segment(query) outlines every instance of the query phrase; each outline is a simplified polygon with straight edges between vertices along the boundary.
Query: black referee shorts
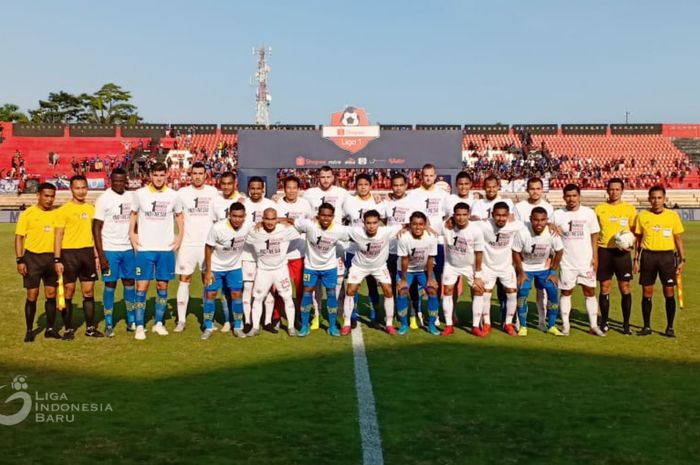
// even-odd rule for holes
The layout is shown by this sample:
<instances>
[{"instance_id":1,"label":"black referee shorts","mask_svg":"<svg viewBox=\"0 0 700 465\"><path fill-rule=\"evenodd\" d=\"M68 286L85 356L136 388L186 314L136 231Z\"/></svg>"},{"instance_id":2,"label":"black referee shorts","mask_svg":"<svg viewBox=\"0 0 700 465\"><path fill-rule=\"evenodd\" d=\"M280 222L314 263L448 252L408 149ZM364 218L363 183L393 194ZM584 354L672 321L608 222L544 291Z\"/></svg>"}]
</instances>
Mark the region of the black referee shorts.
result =
<instances>
[{"instance_id":1,"label":"black referee shorts","mask_svg":"<svg viewBox=\"0 0 700 465\"><path fill-rule=\"evenodd\" d=\"M642 250L640 262L640 276L639 283L643 286L648 286L654 284L658 275L663 286L676 286L676 261L674 251L658 251Z\"/></svg>"},{"instance_id":2,"label":"black referee shorts","mask_svg":"<svg viewBox=\"0 0 700 465\"><path fill-rule=\"evenodd\" d=\"M81 282L94 281L98 280L93 247L88 248L74 249L62 249L62 257L64 268L64 283L74 283L78 278Z\"/></svg>"},{"instance_id":3,"label":"black referee shorts","mask_svg":"<svg viewBox=\"0 0 700 465\"><path fill-rule=\"evenodd\" d=\"M54 268L53 257L53 253L34 253L29 251L25 251L24 258L25 264L27 268L27 275L23 277L23 285L25 289L36 289L40 287L42 281L45 287L56 287L58 278Z\"/></svg>"},{"instance_id":4,"label":"black referee shorts","mask_svg":"<svg viewBox=\"0 0 700 465\"><path fill-rule=\"evenodd\" d=\"M598 247L598 258L597 281L607 281L612 279L613 275L620 281L631 281L633 271L631 253L614 248Z\"/></svg>"}]
</instances>

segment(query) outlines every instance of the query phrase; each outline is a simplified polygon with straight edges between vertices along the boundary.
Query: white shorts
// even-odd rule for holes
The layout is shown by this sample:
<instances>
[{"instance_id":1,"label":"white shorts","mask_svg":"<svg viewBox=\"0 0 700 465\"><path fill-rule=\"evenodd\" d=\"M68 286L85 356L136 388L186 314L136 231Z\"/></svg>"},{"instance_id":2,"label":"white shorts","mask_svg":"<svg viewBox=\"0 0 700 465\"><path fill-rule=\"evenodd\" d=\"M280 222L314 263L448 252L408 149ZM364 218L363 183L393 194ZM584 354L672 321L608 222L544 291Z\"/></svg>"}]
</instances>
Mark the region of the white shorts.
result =
<instances>
[{"instance_id":1,"label":"white shorts","mask_svg":"<svg viewBox=\"0 0 700 465\"><path fill-rule=\"evenodd\" d=\"M251 282L255 281L256 275L257 266L256 262L252 261L241 261L241 265L243 276L243 282Z\"/></svg>"},{"instance_id":2,"label":"white shorts","mask_svg":"<svg viewBox=\"0 0 700 465\"><path fill-rule=\"evenodd\" d=\"M367 276L372 275L380 284L391 284L391 277L386 264L382 268L371 270L367 270L354 265L351 265L349 269L347 281L348 284L360 284Z\"/></svg>"},{"instance_id":3,"label":"white shorts","mask_svg":"<svg viewBox=\"0 0 700 465\"><path fill-rule=\"evenodd\" d=\"M485 289L493 289L498 279L500 281L504 288L517 289L517 279L515 269L511 267L507 270L503 271L495 271L485 267L482 268L483 280Z\"/></svg>"},{"instance_id":4,"label":"white shorts","mask_svg":"<svg viewBox=\"0 0 700 465\"><path fill-rule=\"evenodd\" d=\"M449 263L445 262L443 271L442 280L442 284L445 285L452 286L456 284L460 276L464 276L470 288L473 287L474 279L474 271L473 267L458 268L452 267Z\"/></svg>"},{"instance_id":5,"label":"white shorts","mask_svg":"<svg viewBox=\"0 0 700 465\"><path fill-rule=\"evenodd\" d=\"M257 299L263 299L270 291L273 284L281 298L292 297L292 287L288 269L286 265L276 270L257 270L253 290L253 297Z\"/></svg>"},{"instance_id":6,"label":"white shorts","mask_svg":"<svg viewBox=\"0 0 700 465\"><path fill-rule=\"evenodd\" d=\"M200 271L203 270L204 258L204 247L188 246L181 246L177 255L177 274L184 275L192 275L194 272L197 266L199 266Z\"/></svg>"},{"instance_id":7,"label":"white shorts","mask_svg":"<svg viewBox=\"0 0 700 465\"><path fill-rule=\"evenodd\" d=\"M578 284L588 287L595 288L596 286L596 274L591 267L586 270L560 269L559 290L571 290Z\"/></svg>"}]
</instances>

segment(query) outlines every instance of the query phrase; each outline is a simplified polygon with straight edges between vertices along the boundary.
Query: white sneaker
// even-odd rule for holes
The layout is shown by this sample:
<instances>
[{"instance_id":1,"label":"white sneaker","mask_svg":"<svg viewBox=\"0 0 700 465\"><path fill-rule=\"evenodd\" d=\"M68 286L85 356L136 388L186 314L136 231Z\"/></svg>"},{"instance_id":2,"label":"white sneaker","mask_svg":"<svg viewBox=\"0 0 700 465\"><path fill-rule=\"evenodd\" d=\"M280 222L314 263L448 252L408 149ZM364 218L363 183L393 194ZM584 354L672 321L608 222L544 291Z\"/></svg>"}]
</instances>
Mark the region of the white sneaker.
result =
<instances>
[{"instance_id":1,"label":"white sneaker","mask_svg":"<svg viewBox=\"0 0 700 465\"><path fill-rule=\"evenodd\" d=\"M225 322L221 329L222 332L230 332L231 330L231 325L229 322Z\"/></svg>"},{"instance_id":2,"label":"white sneaker","mask_svg":"<svg viewBox=\"0 0 700 465\"><path fill-rule=\"evenodd\" d=\"M184 321L182 322L178 322L173 332L180 333L184 331L186 327L186 323Z\"/></svg>"},{"instance_id":3,"label":"white sneaker","mask_svg":"<svg viewBox=\"0 0 700 465\"><path fill-rule=\"evenodd\" d=\"M152 327L152 331L157 334L161 336L167 336L169 333L163 324L159 322Z\"/></svg>"},{"instance_id":4,"label":"white sneaker","mask_svg":"<svg viewBox=\"0 0 700 465\"><path fill-rule=\"evenodd\" d=\"M201 336L201 340L208 340L211 336L213 333L214 332L210 329L206 329L202 334Z\"/></svg>"},{"instance_id":5,"label":"white sneaker","mask_svg":"<svg viewBox=\"0 0 700 465\"><path fill-rule=\"evenodd\" d=\"M569 336L570 334L570 328L563 328L561 332L563 336Z\"/></svg>"},{"instance_id":6,"label":"white sneaker","mask_svg":"<svg viewBox=\"0 0 700 465\"><path fill-rule=\"evenodd\" d=\"M146 339L146 335L143 326L138 326L137 328L136 326L135 334L134 338L137 340L144 340Z\"/></svg>"},{"instance_id":7,"label":"white sneaker","mask_svg":"<svg viewBox=\"0 0 700 465\"><path fill-rule=\"evenodd\" d=\"M590 328L589 333L589 334L594 335L600 337L605 337L606 335L598 326Z\"/></svg>"}]
</instances>

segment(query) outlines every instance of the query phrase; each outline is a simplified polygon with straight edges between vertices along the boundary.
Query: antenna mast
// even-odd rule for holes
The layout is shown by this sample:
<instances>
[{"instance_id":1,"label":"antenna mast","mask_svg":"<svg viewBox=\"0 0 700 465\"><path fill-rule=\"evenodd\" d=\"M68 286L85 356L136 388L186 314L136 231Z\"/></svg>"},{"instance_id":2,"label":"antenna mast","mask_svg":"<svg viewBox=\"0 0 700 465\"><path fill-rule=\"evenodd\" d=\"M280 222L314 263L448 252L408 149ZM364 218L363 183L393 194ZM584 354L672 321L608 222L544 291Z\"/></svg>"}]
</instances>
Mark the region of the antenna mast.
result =
<instances>
[{"instance_id":1,"label":"antenna mast","mask_svg":"<svg viewBox=\"0 0 700 465\"><path fill-rule=\"evenodd\" d=\"M267 55L271 53L271 47L263 46L257 49L253 47L253 54L258 56L257 70L255 74L255 80L258 82L256 94L256 109L255 124L269 127L270 122L269 109L271 102L271 96L268 91L268 76L270 71L270 67L267 63Z\"/></svg>"}]
</instances>

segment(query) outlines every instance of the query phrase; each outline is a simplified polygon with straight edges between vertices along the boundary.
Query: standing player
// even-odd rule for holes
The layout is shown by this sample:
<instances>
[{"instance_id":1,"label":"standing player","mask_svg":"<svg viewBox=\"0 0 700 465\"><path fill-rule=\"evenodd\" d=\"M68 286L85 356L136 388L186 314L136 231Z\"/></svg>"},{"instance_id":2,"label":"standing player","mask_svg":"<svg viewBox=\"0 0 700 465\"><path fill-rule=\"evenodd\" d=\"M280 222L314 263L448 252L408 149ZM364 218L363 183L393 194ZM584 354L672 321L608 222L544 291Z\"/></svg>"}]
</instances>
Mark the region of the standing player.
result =
<instances>
[{"instance_id":1,"label":"standing player","mask_svg":"<svg viewBox=\"0 0 700 465\"><path fill-rule=\"evenodd\" d=\"M72 301L76 288L76 280L80 280L83 299L83 308L85 315L86 330L85 335L91 337L104 337L103 333L96 329L95 315L94 286L100 259L96 255L92 233L92 223L95 213L95 207L87 203L86 199L88 190L86 177L80 175L74 175L70 181L72 199L57 210L55 220L55 233L54 256L55 269L58 276L63 275L65 290L66 307L63 313L65 329L63 339L71 341L74 337L74 330L72 326Z\"/></svg>"},{"instance_id":2,"label":"standing player","mask_svg":"<svg viewBox=\"0 0 700 465\"><path fill-rule=\"evenodd\" d=\"M563 252L563 246L561 238L551 233L548 227L549 218L546 209L540 206L532 208L527 226L517 232L512 248L514 265L517 273L518 287L517 301L520 327L517 336L527 336L527 318L528 304L527 299L533 283L540 289L547 290L547 320L546 329L547 333L557 336L563 335L556 326L558 311L557 275ZM553 253L554 257L549 261Z\"/></svg>"},{"instance_id":3,"label":"standing player","mask_svg":"<svg viewBox=\"0 0 700 465\"><path fill-rule=\"evenodd\" d=\"M263 211L262 228L257 228L248 235L245 243L251 246L256 262L255 284L253 290L252 322L253 327L248 336L257 336L260 332L259 328L262 311L262 301L270 292L273 285L284 302L287 324L287 331L289 336L296 336L295 321L295 309L292 297L292 290L286 258L291 241L300 237L294 228L277 224L277 213L275 208L268 208ZM266 316L266 327L270 327L272 315L268 312Z\"/></svg>"},{"instance_id":4,"label":"standing player","mask_svg":"<svg viewBox=\"0 0 700 465\"><path fill-rule=\"evenodd\" d=\"M444 290L442 302L446 326L440 335L445 336L453 335L453 314L454 302L453 298L455 284L464 275L471 289L472 299L472 335L482 337L490 332L490 324L481 328L482 315L484 308L484 287L482 267L484 244L483 232L479 224L469 222L470 211L468 203L460 202L453 207L453 214L447 223L449 227L442 227L445 240L445 265L443 277Z\"/></svg>"},{"instance_id":5,"label":"standing player","mask_svg":"<svg viewBox=\"0 0 700 465\"><path fill-rule=\"evenodd\" d=\"M204 184L207 176L204 164L200 162L192 164L191 173L191 185L184 187L177 192L179 202L183 210L184 222L184 235L182 243L177 255L177 269L179 276L179 281L177 293L177 307L178 321L174 331L181 332L185 330L187 309L189 301L189 289L195 269L198 265L202 274L206 239L214 219L214 205L219 195L215 187ZM230 331L230 326L225 324L222 331Z\"/></svg>"},{"instance_id":6,"label":"standing player","mask_svg":"<svg viewBox=\"0 0 700 465\"><path fill-rule=\"evenodd\" d=\"M247 216L244 205L238 201L229 206L229 218L216 223L210 228L205 247L205 270L204 281L206 285L203 315L205 330L200 338L206 340L211 336L213 329L213 320L215 309L215 301L218 291L228 292L231 304L226 313L230 312L233 316L233 334L237 337L246 337L243 328L243 305L242 301L243 277L241 266L241 256L247 236L253 224Z\"/></svg>"},{"instance_id":7,"label":"standing player","mask_svg":"<svg viewBox=\"0 0 700 465\"><path fill-rule=\"evenodd\" d=\"M56 296L57 276L53 262L55 213L52 209L55 198L56 189L54 185L49 183L41 183L38 187L38 197L37 204L29 208L20 214L16 227L15 238L15 247L17 271L23 278L24 287L27 291L25 303L25 317L26 329L25 342L33 342L35 337L33 326L40 286L43 280L45 299L45 311L47 319L46 329L44 333L45 338L61 339L59 333L54 329L56 317Z\"/></svg>"},{"instance_id":8,"label":"standing player","mask_svg":"<svg viewBox=\"0 0 700 465\"><path fill-rule=\"evenodd\" d=\"M471 208L471 221L487 221L491 219L493 208L497 202L504 202L512 214L514 210L514 206L511 200L500 196L500 181L495 175L489 175L483 180L484 196L485 197L475 200Z\"/></svg>"},{"instance_id":9,"label":"standing player","mask_svg":"<svg viewBox=\"0 0 700 465\"><path fill-rule=\"evenodd\" d=\"M561 265L561 272L559 282L559 289L561 290L560 307L563 329L562 333L567 337L570 332L569 316L571 309L571 296L576 285L580 283L585 299L585 304L589 319L590 327L590 334L598 336L606 336L597 326L597 302L595 296L596 281L595 277L598 264L598 235L600 228L594 212L589 208L581 205L580 188L574 184L567 184L563 190L563 196L565 203L565 208L556 210L552 221L560 231L564 249Z\"/></svg>"},{"instance_id":10,"label":"standing player","mask_svg":"<svg viewBox=\"0 0 700 465\"><path fill-rule=\"evenodd\" d=\"M621 305L623 320L623 334L631 335L630 322L632 299L630 285L633 269L630 251L621 250L615 246L615 237L617 233L625 231L633 231L636 218L636 209L629 203L622 201L622 195L624 187L623 179L613 178L607 182L607 201L596 206L594 210L601 229L598 244L598 260L597 279L600 283L599 304L601 315L601 330L606 333L609 329L608 323L610 303L610 296L613 275L616 276L621 296Z\"/></svg>"},{"instance_id":11,"label":"standing player","mask_svg":"<svg viewBox=\"0 0 700 465\"><path fill-rule=\"evenodd\" d=\"M110 182L111 188L98 197L95 206L95 215L92 226L93 238L100 264L104 284L103 299L105 322L105 336L114 337L113 311L117 281L122 280L124 300L127 319L127 331L135 331L134 303L135 297L135 257L129 237L129 225L132 201L132 193L126 191L127 177L126 171L121 168L115 168L110 175Z\"/></svg>"},{"instance_id":12,"label":"standing player","mask_svg":"<svg viewBox=\"0 0 700 465\"><path fill-rule=\"evenodd\" d=\"M163 336L168 335L164 322L167 303L168 282L175 278L175 251L179 249L184 233L184 221L181 204L177 192L166 186L166 166L160 162L156 162L151 169L149 185L141 188L134 192L130 221L130 236L132 245L136 254L136 292L134 305L136 328L135 339L142 340L146 338L144 326L145 322L146 297L151 279L156 281L155 323L152 330L157 334ZM177 236L174 232L174 223L177 227Z\"/></svg>"},{"instance_id":13,"label":"standing player","mask_svg":"<svg viewBox=\"0 0 700 465\"><path fill-rule=\"evenodd\" d=\"M637 334L641 336L646 336L652 333L651 326L652 299L657 274L663 287L667 320L667 326L664 334L668 337L675 337L674 322L676 308L675 295L676 276L682 273L685 262L685 254L682 236L684 229L677 213L665 208L666 194L664 187L657 185L649 189L649 200L651 208L640 213L636 223L635 232L638 237L636 255L634 260L636 271L640 273L640 283L643 289L642 308L644 326ZM673 256L676 251L677 257Z\"/></svg>"},{"instance_id":14,"label":"standing player","mask_svg":"<svg viewBox=\"0 0 700 465\"><path fill-rule=\"evenodd\" d=\"M397 250L400 263L400 270L396 278L398 291L397 308L401 325L398 332L402 336L409 331L408 318L408 298L409 290L414 280L428 293L428 308L429 318L428 333L435 335L441 335L435 325L438 315L439 304L438 299L438 285L433 270L434 258L437 254L437 237L429 233L425 229L427 222L426 214L417 211L411 214L409 233L402 234L397 240Z\"/></svg>"},{"instance_id":15,"label":"standing player","mask_svg":"<svg viewBox=\"0 0 700 465\"><path fill-rule=\"evenodd\" d=\"M541 207L545 209L548 219L552 220L554 211L553 207L543 198L544 187L542 179L538 177L533 177L528 179L526 189L529 197L519 202L515 206L515 218L525 223L529 222L532 210L536 207ZM539 287L541 280L535 280L536 296L536 303L538 311L538 327L545 332L548 328L545 321L546 297L547 295L543 289Z\"/></svg>"},{"instance_id":16,"label":"standing player","mask_svg":"<svg viewBox=\"0 0 700 465\"><path fill-rule=\"evenodd\" d=\"M472 189L473 182L469 174L464 171L462 171L457 174L455 182L456 193L450 194L446 199L444 203L444 216L449 217L453 215L455 205L461 202L466 203L471 209L473 205L479 198L478 194L470 190Z\"/></svg>"}]
</instances>

